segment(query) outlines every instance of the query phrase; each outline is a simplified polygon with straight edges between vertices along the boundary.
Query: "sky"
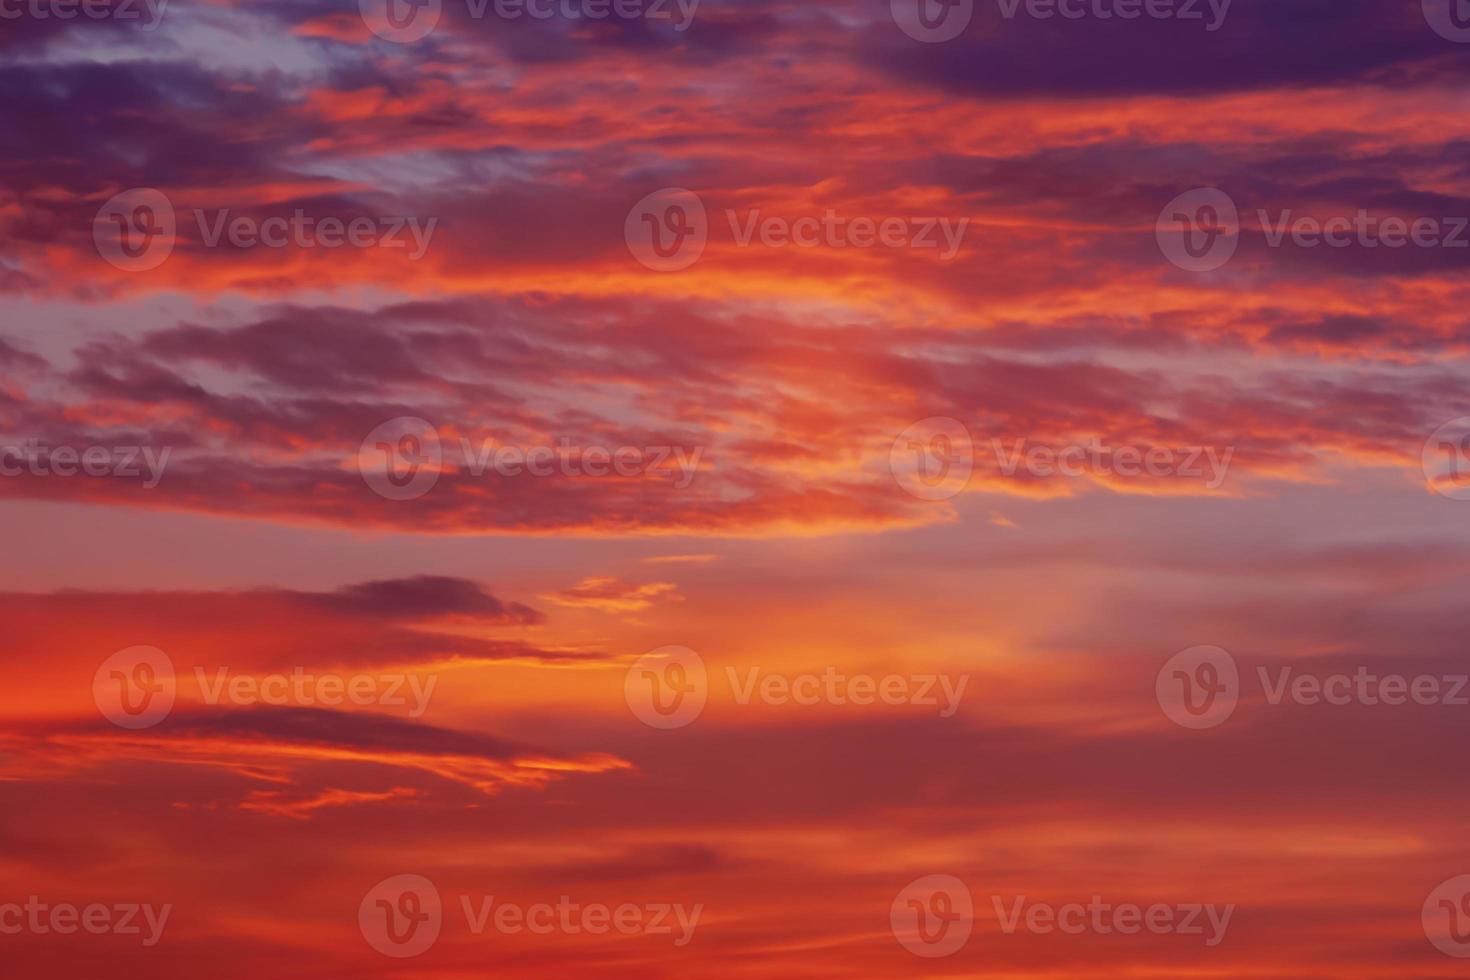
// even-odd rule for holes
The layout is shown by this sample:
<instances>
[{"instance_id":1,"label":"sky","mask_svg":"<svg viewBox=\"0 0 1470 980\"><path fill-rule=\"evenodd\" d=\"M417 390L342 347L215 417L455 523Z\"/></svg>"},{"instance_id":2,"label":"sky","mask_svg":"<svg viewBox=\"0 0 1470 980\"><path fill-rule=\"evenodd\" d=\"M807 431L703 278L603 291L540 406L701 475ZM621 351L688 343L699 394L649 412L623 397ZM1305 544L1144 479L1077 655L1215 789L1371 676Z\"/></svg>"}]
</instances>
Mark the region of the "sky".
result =
<instances>
[{"instance_id":1,"label":"sky","mask_svg":"<svg viewBox=\"0 0 1470 980\"><path fill-rule=\"evenodd\" d=\"M889 978L1463 978L1470 958L1470 797L1458 759L1470 748L1470 317L1470 3L1440 0L0 0L0 705L0 973L18 978Z\"/></svg>"}]
</instances>

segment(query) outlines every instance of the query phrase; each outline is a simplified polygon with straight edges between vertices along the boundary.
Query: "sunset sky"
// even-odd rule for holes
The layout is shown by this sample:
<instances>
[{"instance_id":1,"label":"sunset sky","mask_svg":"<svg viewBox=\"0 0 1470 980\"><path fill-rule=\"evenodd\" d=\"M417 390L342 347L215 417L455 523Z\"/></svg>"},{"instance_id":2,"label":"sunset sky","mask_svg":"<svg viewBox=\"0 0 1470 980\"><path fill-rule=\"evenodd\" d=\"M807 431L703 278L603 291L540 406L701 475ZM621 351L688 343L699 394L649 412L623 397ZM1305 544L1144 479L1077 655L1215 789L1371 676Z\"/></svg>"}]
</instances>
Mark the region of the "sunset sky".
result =
<instances>
[{"instance_id":1,"label":"sunset sky","mask_svg":"<svg viewBox=\"0 0 1470 980\"><path fill-rule=\"evenodd\" d=\"M1446 978L1470 976L1470 649L1470 1L1411 0L166 0L0 0L0 665L0 978L757 978ZM1098 904L1197 912L1199 928L1126 929L1106 912L1048 929L1046 913ZM26 909L106 908L95 931Z\"/></svg>"}]
</instances>

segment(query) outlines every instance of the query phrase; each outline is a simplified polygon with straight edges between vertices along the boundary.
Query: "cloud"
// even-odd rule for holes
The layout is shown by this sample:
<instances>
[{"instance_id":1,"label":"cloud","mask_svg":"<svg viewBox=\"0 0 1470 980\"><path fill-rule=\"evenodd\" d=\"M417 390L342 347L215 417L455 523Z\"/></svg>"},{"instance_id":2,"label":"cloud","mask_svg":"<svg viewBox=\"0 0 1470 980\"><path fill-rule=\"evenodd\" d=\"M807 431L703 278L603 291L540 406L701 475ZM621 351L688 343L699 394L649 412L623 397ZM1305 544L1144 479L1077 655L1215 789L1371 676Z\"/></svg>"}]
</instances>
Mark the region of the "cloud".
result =
<instances>
[{"instance_id":1,"label":"cloud","mask_svg":"<svg viewBox=\"0 0 1470 980\"><path fill-rule=\"evenodd\" d=\"M609 613L626 613L646 610L658 602L683 601L674 582L653 582L634 585L622 581L614 576L595 576L587 578L570 588L543 595L546 600L562 606L574 608L587 608Z\"/></svg>"}]
</instances>

